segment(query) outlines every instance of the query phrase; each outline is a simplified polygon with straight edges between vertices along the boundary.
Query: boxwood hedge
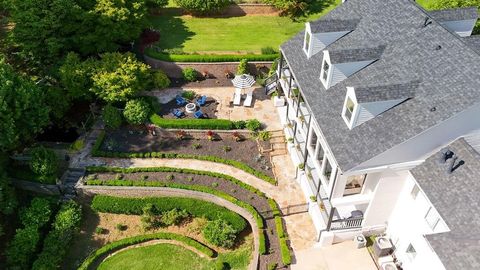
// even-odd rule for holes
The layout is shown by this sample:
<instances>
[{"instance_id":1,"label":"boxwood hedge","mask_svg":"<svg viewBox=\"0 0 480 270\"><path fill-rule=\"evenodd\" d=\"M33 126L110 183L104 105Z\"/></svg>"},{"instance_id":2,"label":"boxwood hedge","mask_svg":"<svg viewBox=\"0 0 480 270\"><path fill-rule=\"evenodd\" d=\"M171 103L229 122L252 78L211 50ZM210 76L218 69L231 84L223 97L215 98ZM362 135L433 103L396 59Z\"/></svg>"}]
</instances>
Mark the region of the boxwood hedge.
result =
<instances>
[{"instance_id":1,"label":"boxwood hedge","mask_svg":"<svg viewBox=\"0 0 480 270\"><path fill-rule=\"evenodd\" d=\"M145 54L150 57L163 61L174 62L238 62L243 59L247 59L249 61L273 61L280 56L277 54L254 54L232 55L214 55L192 54L170 54L154 51L156 50L152 48L148 48L145 50Z\"/></svg>"}]
</instances>

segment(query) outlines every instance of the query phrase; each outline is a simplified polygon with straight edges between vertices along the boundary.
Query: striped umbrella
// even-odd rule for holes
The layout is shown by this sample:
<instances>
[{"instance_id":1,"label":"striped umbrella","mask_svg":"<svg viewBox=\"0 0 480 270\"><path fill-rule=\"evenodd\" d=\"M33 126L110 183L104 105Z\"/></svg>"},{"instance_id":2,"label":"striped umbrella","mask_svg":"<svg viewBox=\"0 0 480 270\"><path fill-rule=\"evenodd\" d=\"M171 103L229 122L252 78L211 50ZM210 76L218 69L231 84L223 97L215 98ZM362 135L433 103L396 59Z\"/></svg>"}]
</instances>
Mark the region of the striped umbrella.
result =
<instances>
[{"instance_id":1,"label":"striped umbrella","mask_svg":"<svg viewBox=\"0 0 480 270\"><path fill-rule=\"evenodd\" d=\"M241 75L236 75L234 79L232 80L231 80L234 86L235 87L241 89L249 88L250 87L254 84L255 84L255 80L252 75L243 74Z\"/></svg>"}]
</instances>

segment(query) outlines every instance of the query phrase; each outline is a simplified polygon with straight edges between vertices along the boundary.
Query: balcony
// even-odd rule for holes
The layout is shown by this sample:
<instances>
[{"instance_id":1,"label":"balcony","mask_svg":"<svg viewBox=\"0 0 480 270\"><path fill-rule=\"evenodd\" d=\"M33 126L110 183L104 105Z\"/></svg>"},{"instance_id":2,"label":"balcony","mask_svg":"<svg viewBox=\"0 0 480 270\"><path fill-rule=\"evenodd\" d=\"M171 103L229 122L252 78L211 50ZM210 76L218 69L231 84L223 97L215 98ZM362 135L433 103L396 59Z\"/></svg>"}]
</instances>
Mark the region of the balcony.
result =
<instances>
[{"instance_id":1,"label":"balcony","mask_svg":"<svg viewBox=\"0 0 480 270\"><path fill-rule=\"evenodd\" d=\"M342 219L332 220L330 227L330 230L339 230L350 229L361 228L362 220L363 222L363 217L359 217L355 218L350 218Z\"/></svg>"}]
</instances>

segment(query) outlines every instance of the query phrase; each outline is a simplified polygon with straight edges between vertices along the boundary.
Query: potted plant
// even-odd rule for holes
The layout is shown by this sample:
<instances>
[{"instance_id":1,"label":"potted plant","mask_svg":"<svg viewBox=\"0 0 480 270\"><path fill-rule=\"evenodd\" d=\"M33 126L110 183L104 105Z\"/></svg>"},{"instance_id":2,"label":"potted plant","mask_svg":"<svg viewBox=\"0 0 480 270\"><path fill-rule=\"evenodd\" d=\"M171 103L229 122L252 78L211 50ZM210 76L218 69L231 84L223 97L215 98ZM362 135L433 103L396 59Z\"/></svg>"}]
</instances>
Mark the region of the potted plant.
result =
<instances>
[{"instance_id":1,"label":"potted plant","mask_svg":"<svg viewBox=\"0 0 480 270\"><path fill-rule=\"evenodd\" d=\"M207 135L207 139L211 141L213 141L215 138L215 133L213 131L209 130L206 135Z\"/></svg>"},{"instance_id":2,"label":"potted plant","mask_svg":"<svg viewBox=\"0 0 480 270\"><path fill-rule=\"evenodd\" d=\"M287 138L287 142L289 143L293 143L294 139L292 137L288 137L290 138Z\"/></svg>"},{"instance_id":3,"label":"potted plant","mask_svg":"<svg viewBox=\"0 0 480 270\"><path fill-rule=\"evenodd\" d=\"M232 73L229 69L225 69L224 73L226 78L229 79L233 78L232 77Z\"/></svg>"},{"instance_id":4,"label":"potted plant","mask_svg":"<svg viewBox=\"0 0 480 270\"><path fill-rule=\"evenodd\" d=\"M242 141L242 137L239 132L233 132L232 135L235 141L238 142Z\"/></svg>"},{"instance_id":5,"label":"potted plant","mask_svg":"<svg viewBox=\"0 0 480 270\"><path fill-rule=\"evenodd\" d=\"M320 202L319 205L319 207L321 211L325 211L325 206L323 202Z\"/></svg>"},{"instance_id":6,"label":"potted plant","mask_svg":"<svg viewBox=\"0 0 480 270\"><path fill-rule=\"evenodd\" d=\"M208 79L210 76L209 72L206 70L205 69L202 73L202 76L206 79Z\"/></svg>"},{"instance_id":7,"label":"potted plant","mask_svg":"<svg viewBox=\"0 0 480 270\"><path fill-rule=\"evenodd\" d=\"M178 130L175 135L177 140L182 140L186 138L187 134L184 130Z\"/></svg>"},{"instance_id":8,"label":"potted plant","mask_svg":"<svg viewBox=\"0 0 480 270\"><path fill-rule=\"evenodd\" d=\"M298 166L298 169L303 171L305 168L305 164L304 163L300 163Z\"/></svg>"},{"instance_id":9,"label":"potted plant","mask_svg":"<svg viewBox=\"0 0 480 270\"><path fill-rule=\"evenodd\" d=\"M313 195L311 196L310 197L310 201L313 202L317 202L317 197Z\"/></svg>"}]
</instances>

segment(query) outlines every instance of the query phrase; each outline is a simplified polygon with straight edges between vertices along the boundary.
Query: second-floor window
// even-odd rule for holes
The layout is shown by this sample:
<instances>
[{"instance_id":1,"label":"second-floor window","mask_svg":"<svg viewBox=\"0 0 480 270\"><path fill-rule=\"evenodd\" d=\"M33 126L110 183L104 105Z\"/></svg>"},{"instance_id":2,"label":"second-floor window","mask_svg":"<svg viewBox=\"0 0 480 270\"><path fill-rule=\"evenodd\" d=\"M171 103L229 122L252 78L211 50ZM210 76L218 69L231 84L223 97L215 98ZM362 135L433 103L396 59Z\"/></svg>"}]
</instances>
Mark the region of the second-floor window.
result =
<instances>
[{"instance_id":1,"label":"second-floor window","mask_svg":"<svg viewBox=\"0 0 480 270\"><path fill-rule=\"evenodd\" d=\"M353 101L352 101L350 97L347 97L347 100L345 106L346 106L345 110L345 114L344 115L347 121L350 122L352 117L355 105Z\"/></svg>"},{"instance_id":2,"label":"second-floor window","mask_svg":"<svg viewBox=\"0 0 480 270\"><path fill-rule=\"evenodd\" d=\"M430 207L425 217L425 219L430 228L431 228L433 232L440 221L440 217L437 211L432 207Z\"/></svg>"},{"instance_id":3,"label":"second-floor window","mask_svg":"<svg viewBox=\"0 0 480 270\"><path fill-rule=\"evenodd\" d=\"M327 180L327 182L328 182L332 173L332 169L333 170L331 165L328 159L328 157L325 161L325 167L323 173L323 174Z\"/></svg>"},{"instance_id":4,"label":"second-floor window","mask_svg":"<svg viewBox=\"0 0 480 270\"><path fill-rule=\"evenodd\" d=\"M310 42L311 36L309 32L306 32L305 35L305 44L304 48L308 55L310 44Z\"/></svg>"},{"instance_id":5,"label":"second-floor window","mask_svg":"<svg viewBox=\"0 0 480 270\"><path fill-rule=\"evenodd\" d=\"M406 254L410 261L413 261L415 258L417 254L416 250L415 249L412 244L409 244L409 245L406 250Z\"/></svg>"}]
</instances>

